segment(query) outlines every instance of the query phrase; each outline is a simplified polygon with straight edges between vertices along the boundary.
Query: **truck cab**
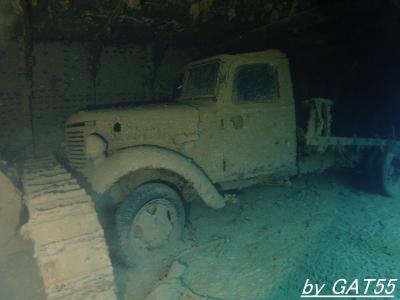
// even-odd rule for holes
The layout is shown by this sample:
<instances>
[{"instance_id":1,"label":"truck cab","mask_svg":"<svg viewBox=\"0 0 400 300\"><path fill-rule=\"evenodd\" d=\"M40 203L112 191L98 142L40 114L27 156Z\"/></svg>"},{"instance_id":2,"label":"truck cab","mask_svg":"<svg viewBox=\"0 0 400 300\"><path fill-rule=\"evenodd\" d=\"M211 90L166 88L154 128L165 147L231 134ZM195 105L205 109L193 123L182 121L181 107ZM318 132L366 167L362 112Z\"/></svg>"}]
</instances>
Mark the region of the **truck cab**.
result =
<instances>
[{"instance_id":1,"label":"truck cab","mask_svg":"<svg viewBox=\"0 0 400 300\"><path fill-rule=\"evenodd\" d=\"M186 69L182 94L178 102L195 106L199 112L199 138L191 148L186 149L188 155L194 158L206 171L215 182L242 179L263 175L286 176L296 174L296 133L295 110L289 66L286 56L278 51L271 50L255 53L217 56L190 64Z\"/></svg>"}]
</instances>

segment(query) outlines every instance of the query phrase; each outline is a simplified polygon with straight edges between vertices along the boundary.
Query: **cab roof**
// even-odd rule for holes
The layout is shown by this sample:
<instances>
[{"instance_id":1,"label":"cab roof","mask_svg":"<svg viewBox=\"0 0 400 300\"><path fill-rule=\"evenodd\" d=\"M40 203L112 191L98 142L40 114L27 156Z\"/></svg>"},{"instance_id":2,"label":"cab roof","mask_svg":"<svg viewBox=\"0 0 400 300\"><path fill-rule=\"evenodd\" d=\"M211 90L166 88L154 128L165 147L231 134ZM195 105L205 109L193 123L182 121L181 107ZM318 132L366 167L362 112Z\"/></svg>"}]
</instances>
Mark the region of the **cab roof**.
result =
<instances>
[{"instance_id":1,"label":"cab roof","mask_svg":"<svg viewBox=\"0 0 400 300\"><path fill-rule=\"evenodd\" d=\"M239 59L243 58L258 59L269 59L274 58L272 59L286 58L286 54L279 50L273 49L263 51L255 52L244 53L236 54L222 54L210 57L195 61L187 65L188 68L193 67L191 66L202 64L206 62L213 61L217 60L225 62L230 62Z\"/></svg>"}]
</instances>

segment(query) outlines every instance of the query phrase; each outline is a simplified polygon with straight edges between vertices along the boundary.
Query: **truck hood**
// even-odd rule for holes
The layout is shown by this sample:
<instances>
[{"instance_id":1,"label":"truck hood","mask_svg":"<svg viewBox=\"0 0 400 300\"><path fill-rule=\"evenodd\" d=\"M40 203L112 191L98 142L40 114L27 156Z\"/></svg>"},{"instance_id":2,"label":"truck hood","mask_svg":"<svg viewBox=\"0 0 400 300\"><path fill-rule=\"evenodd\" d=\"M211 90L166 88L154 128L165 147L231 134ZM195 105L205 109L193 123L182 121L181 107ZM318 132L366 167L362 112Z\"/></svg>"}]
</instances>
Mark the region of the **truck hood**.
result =
<instances>
[{"instance_id":1,"label":"truck hood","mask_svg":"<svg viewBox=\"0 0 400 300\"><path fill-rule=\"evenodd\" d=\"M184 143L198 139L199 112L194 106L180 103L167 103L165 104L149 104L127 107L82 111L75 114L68 119L66 125L70 125L82 123L90 127L90 132L100 134L109 142L110 150L130 146L144 144L150 144L164 146L179 149Z\"/></svg>"},{"instance_id":2,"label":"truck hood","mask_svg":"<svg viewBox=\"0 0 400 300\"><path fill-rule=\"evenodd\" d=\"M125 119L123 120L131 119L134 115L136 120L145 119L149 117L156 117L160 119L169 118L172 116L177 116L176 120L181 119L185 119L190 116L193 117L198 117L198 113L196 108L190 105L179 103L166 103L164 104L144 104L133 106L88 110L84 110L74 114L69 117L66 123L68 125L81 122L94 121L101 121L118 120Z\"/></svg>"}]
</instances>

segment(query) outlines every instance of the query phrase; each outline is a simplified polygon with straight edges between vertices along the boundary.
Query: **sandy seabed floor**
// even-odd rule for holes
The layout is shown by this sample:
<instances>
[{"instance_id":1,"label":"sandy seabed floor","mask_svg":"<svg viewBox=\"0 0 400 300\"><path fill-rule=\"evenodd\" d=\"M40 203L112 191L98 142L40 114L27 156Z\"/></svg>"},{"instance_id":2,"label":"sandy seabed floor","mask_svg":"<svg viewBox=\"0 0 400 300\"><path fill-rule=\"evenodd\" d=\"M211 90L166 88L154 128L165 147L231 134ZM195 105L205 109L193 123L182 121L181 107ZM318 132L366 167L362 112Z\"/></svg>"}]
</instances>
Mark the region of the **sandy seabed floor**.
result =
<instances>
[{"instance_id":1,"label":"sandy seabed floor","mask_svg":"<svg viewBox=\"0 0 400 300\"><path fill-rule=\"evenodd\" d=\"M310 279L313 283L332 283L341 277L348 280L368 278L400 278L400 199L394 199L375 194L358 184L361 174L332 172L324 175L302 177L294 180L290 187L270 186L257 186L240 191L237 195L238 201L221 210L212 210L199 203L191 205L191 224L186 230L177 260L186 267L179 278L181 284L197 295L206 299L241 300L282 300L299 299L306 279ZM17 237L14 242L15 246L6 259L0 260L0 299L30 299L39 300L44 299L30 245ZM165 269L154 265L133 269L129 269L116 264L115 269L120 300L143 300L165 274Z\"/></svg>"}]
</instances>

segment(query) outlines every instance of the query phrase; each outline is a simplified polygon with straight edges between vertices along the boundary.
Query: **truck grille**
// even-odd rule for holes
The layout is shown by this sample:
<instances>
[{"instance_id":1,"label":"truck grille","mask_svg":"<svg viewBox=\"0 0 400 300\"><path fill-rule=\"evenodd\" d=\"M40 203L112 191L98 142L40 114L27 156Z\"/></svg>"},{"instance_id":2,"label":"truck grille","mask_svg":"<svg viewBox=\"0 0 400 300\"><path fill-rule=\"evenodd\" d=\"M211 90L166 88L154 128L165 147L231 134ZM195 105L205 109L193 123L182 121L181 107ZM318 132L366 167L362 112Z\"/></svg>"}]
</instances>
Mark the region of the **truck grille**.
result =
<instances>
[{"instance_id":1,"label":"truck grille","mask_svg":"<svg viewBox=\"0 0 400 300\"><path fill-rule=\"evenodd\" d=\"M76 169L78 171L84 171L86 163L85 150L85 144L86 126L85 122L76 123L67 125L65 130L66 142L66 149L69 162L72 168Z\"/></svg>"}]
</instances>

